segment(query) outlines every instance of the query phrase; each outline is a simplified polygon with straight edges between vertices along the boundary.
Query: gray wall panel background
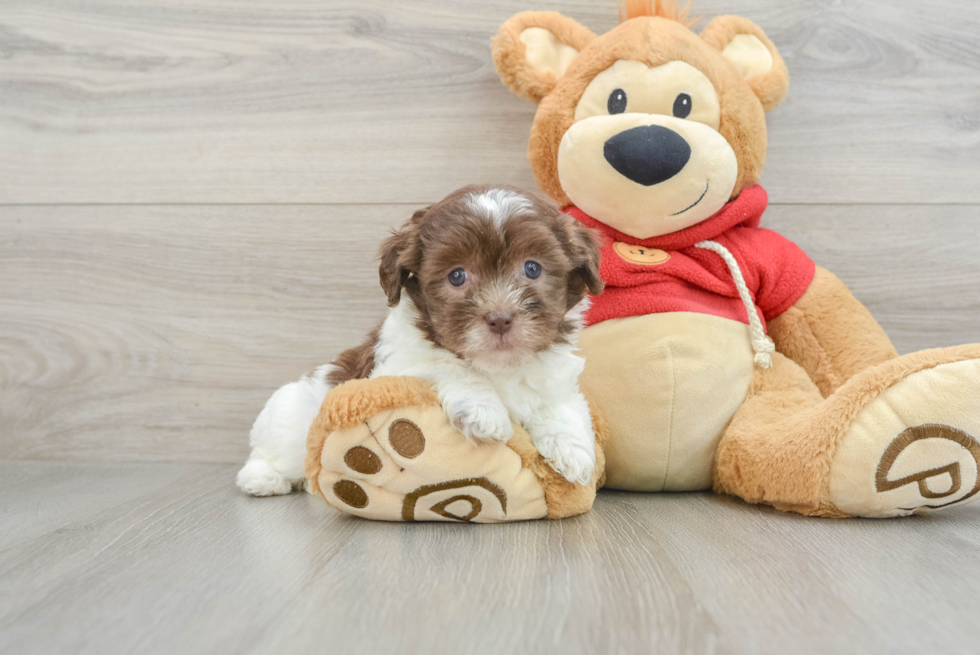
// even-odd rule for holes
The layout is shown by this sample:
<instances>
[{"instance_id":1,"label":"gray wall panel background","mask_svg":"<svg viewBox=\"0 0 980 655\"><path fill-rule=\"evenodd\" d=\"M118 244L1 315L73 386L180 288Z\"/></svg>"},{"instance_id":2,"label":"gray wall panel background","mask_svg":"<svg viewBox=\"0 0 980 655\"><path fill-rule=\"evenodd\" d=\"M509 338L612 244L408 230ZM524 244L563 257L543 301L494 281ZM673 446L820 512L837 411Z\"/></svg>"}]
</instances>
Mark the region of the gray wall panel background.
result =
<instances>
[{"instance_id":1,"label":"gray wall panel background","mask_svg":"<svg viewBox=\"0 0 980 655\"><path fill-rule=\"evenodd\" d=\"M468 182L503 182L535 187L524 153L534 107L506 91L493 72L488 37L526 2L276 2L56 2L0 2L0 363L0 459L238 461L247 453L247 428L271 390L356 343L385 312L373 256L380 238L417 208ZM789 98L769 116L770 155L763 181L773 203L764 219L845 280L885 326L902 352L980 340L980 6L968 0L947 1L942 12L922 1L798 2L743 0L737 10L764 26L783 54L793 76ZM535 8L561 10L598 32L616 25L613 2L541 2ZM699 0L694 11L708 17L733 9L730 1Z\"/></svg>"}]
</instances>

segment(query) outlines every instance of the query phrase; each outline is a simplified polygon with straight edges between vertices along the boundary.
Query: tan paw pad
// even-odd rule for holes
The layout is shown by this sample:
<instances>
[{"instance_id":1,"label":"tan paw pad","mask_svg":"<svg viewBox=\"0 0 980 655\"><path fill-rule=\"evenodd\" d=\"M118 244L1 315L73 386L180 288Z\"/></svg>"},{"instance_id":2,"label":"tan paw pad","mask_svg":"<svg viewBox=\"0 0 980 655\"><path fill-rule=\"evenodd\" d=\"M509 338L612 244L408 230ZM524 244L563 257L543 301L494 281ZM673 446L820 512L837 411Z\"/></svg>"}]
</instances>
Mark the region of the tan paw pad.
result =
<instances>
[{"instance_id":1,"label":"tan paw pad","mask_svg":"<svg viewBox=\"0 0 980 655\"><path fill-rule=\"evenodd\" d=\"M968 360L938 366L915 373L884 391L860 412L843 437L833 461L830 480L831 499L834 505L848 514L875 517L899 516L964 504L980 497L980 361Z\"/></svg>"},{"instance_id":2,"label":"tan paw pad","mask_svg":"<svg viewBox=\"0 0 980 655\"><path fill-rule=\"evenodd\" d=\"M413 406L378 412L359 425L330 433L324 442L320 454L321 467L317 480L320 492L330 505L341 511L376 520L407 521L495 522L543 518L547 512L543 489L534 474L523 466L519 455L503 443L471 443L450 425L442 410L436 406Z\"/></svg>"},{"instance_id":3,"label":"tan paw pad","mask_svg":"<svg viewBox=\"0 0 980 655\"><path fill-rule=\"evenodd\" d=\"M931 503L922 506L929 509L936 509L972 499L980 490L980 441L962 430L950 426L938 424L926 424L907 429L889 445L878 465L875 484L877 493L884 493L912 486L911 493ZM924 469L921 463L930 459L937 461L947 460L951 463ZM909 511L916 510L914 506L899 509Z\"/></svg>"}]
</instances>

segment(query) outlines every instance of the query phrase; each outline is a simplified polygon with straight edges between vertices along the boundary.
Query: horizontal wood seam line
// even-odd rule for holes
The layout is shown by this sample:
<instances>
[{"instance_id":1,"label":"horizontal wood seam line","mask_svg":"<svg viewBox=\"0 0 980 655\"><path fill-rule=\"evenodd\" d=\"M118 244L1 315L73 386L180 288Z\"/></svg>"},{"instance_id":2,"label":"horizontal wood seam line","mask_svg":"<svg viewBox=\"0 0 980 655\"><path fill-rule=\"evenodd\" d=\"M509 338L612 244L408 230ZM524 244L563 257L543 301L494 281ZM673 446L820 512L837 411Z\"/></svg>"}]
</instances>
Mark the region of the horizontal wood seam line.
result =
<instances>
[{"instance_id":1,"label":"horizontal wood seam line","mask_svg":"<svg viewBox=\"0 0 980 655\"><path fill-rule=\"evenodd\" d=\"M385 202L269 203L116 203L111 202L105 203L0 203L0 208L85 207L302 207L306 206L317 207L358 207L381 206L417 206L431 203L439 199L435 198L429 200ZM846 207L980 207L980 202L946 203L919 202L887 203L816 202L770 202L769 207L810 207L831 207L835 206Z\"/></svg>"}]
</instances>

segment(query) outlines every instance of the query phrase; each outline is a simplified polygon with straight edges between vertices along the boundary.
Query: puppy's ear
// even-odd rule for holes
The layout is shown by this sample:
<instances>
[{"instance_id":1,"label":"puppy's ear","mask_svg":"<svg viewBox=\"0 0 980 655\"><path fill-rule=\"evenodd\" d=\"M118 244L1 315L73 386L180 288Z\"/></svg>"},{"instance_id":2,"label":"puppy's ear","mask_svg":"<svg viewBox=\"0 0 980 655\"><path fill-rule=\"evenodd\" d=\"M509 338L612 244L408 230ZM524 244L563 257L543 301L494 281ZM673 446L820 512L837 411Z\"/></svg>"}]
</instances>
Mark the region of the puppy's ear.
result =
<instances>
[{"instance_id":1,"label":"puppy's ear","mask_svg":"<svg viewBox=\"0 0 980 655\"><path fill-rule=\"evenodd\" d=\"M575 21L556 12L543 12L527 11L514 16L502 25L498 34L492 40L492 53L496 69L502 81L515 93L535 103L539 103L556 85L559 79L579 53L596 35Z\"/></svg>"},{"instance_id":2,"label":"puppy's ear","mask_svg":"<svg viewBox=\"0 0 980 655\"><path fill-rule=\"evenodd\" d=\"M597 232L584 226L570 217L564 215L563 220L566 233L568 237L567 253L574 267L569 276L568 301L569 310L584 297L586 289L594 295L600 295L604 289L604 283L600 277L601 254L601 243Z\"/></svg>"},{"instance_id":3,"label":"puppy's ear","mask_svg":"<svg viewBox=\"0 0 980 655\"><path fill-rule=\"evenodd\" d=\"M421 255L421 242L419 236L419 227L423 218L431 206L415 212L410 220L400 229L394 232L382 242L379 253L380 264L379 271L381 285L386 295L389 307L394 307L399 303L401 292L420 261Z\"/></svg>"},{"instance_id":4,"label":"puppy's ear","mask_svg":"<svg viewBox=\"0 0 980 655\"><path fill-rule=\"evenodd\" d=\"M786 66L776 47L760 27L748 19L737 16L719 16L710 21L700 35L703 40L716 49L731 63L737 73L743 77L760 101L766 113L775 108L787 95L789 83L789 74Z\"/></svg>"}]
</instances>

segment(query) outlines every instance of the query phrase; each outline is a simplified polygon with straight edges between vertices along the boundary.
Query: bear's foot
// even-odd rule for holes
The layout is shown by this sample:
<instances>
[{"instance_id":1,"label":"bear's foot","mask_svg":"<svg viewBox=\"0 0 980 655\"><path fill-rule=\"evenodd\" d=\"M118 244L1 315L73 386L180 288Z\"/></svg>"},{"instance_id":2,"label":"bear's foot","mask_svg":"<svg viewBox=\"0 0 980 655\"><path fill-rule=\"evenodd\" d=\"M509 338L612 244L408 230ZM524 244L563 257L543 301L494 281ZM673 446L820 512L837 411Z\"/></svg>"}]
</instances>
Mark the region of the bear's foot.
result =
<instances>
[{"instance_id":1,"label":"bear's foot","mask_svg":"<svg viewBox=\"0 0 980 655\"><path fill-rule=\"evenodd\" d=\"M589 510L596 488L561 483L533 448L527 433L515 425L515 436L508 442L471 442L453 428L427 383L416 378L390 378L352 381L338 387L328 395L309 433L307 467L310 491L340 511L371 519L394 521L443 521L484 523L566 516Z\"/></svg>"},{"instance_id":2,"label":"bear's foot","mask_svg":"<svg viewBox=\"0 0 980 655\"><path fill-rule=\"evenodd\" d=\"M829 481L830 503L846 514L869 517L892 517L962 505L980 498L980 358L969 358L978 348L969 346L911 354L882 366L900 371L904 364L914 371L903 377L892 374L887 385L875 385L874 374L850 392L866 401L843 432L831 462Z\"/></svg>"}]
</instances>

